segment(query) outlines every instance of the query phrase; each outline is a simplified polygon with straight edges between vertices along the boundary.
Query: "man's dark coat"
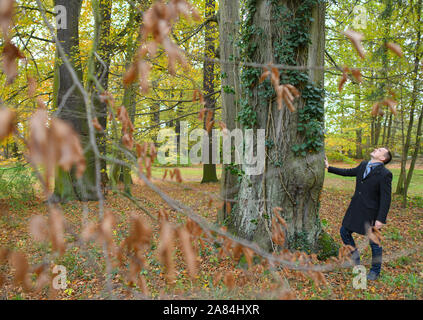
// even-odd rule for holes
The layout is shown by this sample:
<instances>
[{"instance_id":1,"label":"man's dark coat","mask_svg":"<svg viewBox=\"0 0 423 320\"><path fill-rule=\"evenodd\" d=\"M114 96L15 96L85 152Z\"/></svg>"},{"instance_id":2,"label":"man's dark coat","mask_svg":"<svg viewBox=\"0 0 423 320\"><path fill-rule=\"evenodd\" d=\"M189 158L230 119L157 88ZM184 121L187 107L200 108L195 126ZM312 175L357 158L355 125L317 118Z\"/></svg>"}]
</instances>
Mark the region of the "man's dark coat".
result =
<instances>
[{"instance_id":1,"label":"man's dark coat","mask_svg":"<svg viewBox=\"0 0 423 320\"><path fill-rule=\"evenodd\" d=\"M342 223L343 226L352 231L363 235L366 234L366 226L374 226L375 221L377 220L385 224L391 201L391 194L392 174L383 164L374 167L364 180L363 175L368 161L363 161L356 168L348 169L337 168L329 166L328 172L344 176L356 176L356 189Z\"/></svg>"}]
</instances>

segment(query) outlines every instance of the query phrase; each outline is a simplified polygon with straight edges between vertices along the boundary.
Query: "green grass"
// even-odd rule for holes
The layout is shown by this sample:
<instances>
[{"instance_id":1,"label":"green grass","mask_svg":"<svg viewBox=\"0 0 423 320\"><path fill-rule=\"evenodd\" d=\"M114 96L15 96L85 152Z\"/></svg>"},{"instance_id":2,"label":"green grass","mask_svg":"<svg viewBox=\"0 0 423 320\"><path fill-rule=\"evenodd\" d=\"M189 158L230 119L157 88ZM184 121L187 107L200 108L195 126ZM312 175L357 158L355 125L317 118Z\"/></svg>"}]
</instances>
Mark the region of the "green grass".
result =
<instances>
[{"instance_id":1,"label":"green grass","mask_svg":"<svg viewBox=\"0 0 423 320\"><path fill-rule=\"evenodd\" d=\"M186 181L195 181L200 182L202 178L203 172L203 168L200 164L195 166L189 167L183 167L179 168L183 180ZM153 179L154 178L161 179L163 176L166 169L171 170L175 169L172 167L153 167L152 172ZM216 165L217 176L219 180L221 177L221 173L222 169L221 165ZM166 178L166 180L170 179L169 171Z\"/></svg>"},{"instance_id":2,"label":"green grass","mask_svg":"<svg viewBox=\"0 0 423 320\"><path fill-rule=\"evenodd\" d=\"M331 189L337 189L353 191L355 187L355 177L344 177L329 173L326 172L324 186ZM415 169L408 193L411 196L421 196L423 193L423 169ZM186 181L195 181L200 182L202 178L202 165L197 165L199 166L185 167L180 168L182 178ZM152 171L153 178L162 179L165 169L172 170L174 168L159 167L154 167ZM388 168L393 174L392 190L395 191L400 173L400 169L392 168ZM217 173L219 180L221 176L221 165L217 165ZM169 173L166 179L170 178Z\"/></svg>"},{"instance_id":3,"label":"green grass","mask_svg":"<svg viewBox=\"0 0 423 320\"><path fill-rule=\"evenodd\" d=\"M326 187L339 189L353 191L355 187L355 177L345 177L326 172L325 181L324 186ZM408 194L411 196L421 196L423 193L423 169L415 169L413 175L412 180L409 187ZM393 192L395 191L400 173L400 169L389 168L393 175L393 179L392 186Z\"/></svg>"}]
</instances>

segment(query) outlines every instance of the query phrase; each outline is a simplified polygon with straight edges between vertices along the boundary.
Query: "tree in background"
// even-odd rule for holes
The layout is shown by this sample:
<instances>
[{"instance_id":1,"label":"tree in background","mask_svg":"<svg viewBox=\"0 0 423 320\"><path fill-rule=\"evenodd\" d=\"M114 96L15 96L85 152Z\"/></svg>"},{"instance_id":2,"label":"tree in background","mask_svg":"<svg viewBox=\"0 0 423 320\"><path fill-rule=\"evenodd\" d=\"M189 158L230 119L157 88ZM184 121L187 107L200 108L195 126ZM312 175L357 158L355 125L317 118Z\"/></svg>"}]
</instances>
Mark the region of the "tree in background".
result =
<instances>
[{"instance_id":1,"label":"tree in background","mask_svg":"<svg viewBox=\"0 0 423 320\"><path fill-rule=\"evenodd\" d=\"M215 86L215 64L214 60L215 56L215 37L216 29L213 23L208 23L205 27L205 44L204 48L203 77L203 90L205 95L205 107L207 110L207 116L204 117L204 129L209 130L209 162L203 164L203 174L202 183L213 182L217 182L216 165L212 159L212 136L209 124L215 120L215 116L214 114L216 106L216 102L213 94ZM205 20L215 15L216 0L205 0Z\"/></svg>"},{"instance_id":2,"label":"tree in background","mask_svg":"<svg viewBox=\"0 0 423 320\"><path fill-rule=\"evenodd\" d=\"M219 5L219 28L220 52L221 69L222 121L225 123L227 128L231 131L240 126L236 120L239 110L240 81L239 76L239 66L237 62L239 59L239 50L238 43L240 28L240 9L238 0L220 0ZM221 189L221 195L224 202L223 207L218 216L218 222L224 224L229 216L232 207L235 203L235 199L238 192L238 178L241 173L241 167L232 163L229 165L225 164L222 166ZM235 161L234 155L232 151L231 161Z\"/></svg>"}]
</instances>

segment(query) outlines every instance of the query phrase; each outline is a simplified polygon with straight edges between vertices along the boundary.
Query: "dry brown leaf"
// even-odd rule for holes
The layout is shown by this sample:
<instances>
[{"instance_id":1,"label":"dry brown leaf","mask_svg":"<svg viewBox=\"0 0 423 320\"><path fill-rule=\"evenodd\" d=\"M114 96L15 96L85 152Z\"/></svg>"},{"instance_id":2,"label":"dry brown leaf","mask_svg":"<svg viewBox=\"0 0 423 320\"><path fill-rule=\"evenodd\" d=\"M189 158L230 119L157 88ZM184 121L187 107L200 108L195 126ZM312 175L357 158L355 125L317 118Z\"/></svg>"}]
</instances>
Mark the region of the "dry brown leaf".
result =
<instances>
[{"instance_id":1,"label":"dry brown leaf","mask_svg":"<svg viewBox=\"0 0 423 320\"><path fill-rule=\"evenodd\" d=\"M35 293L39 293L42 289L46 287L52 282L49 281L51 281L49 273L47 269L46 269L40 274L39 274L34 287L33 290Z\"/></svg>"},{"instance_id":2,"label":"dry brown leaf","mask_svg":"<svg viewBox=\"0 0 423 320\"><path fill-rule=\"evenodd\" d=\"M349 70L348 67L344 67L343 69L343 73L339 81L338 86L338 91L341 92L343 88L344 85L348 79L347 71Z\"/></svg>"},{"instance_id":3,"label":"dry brown leaf","mask_svg":"<svg viewBox=\"0 0 423 320\"><path fill-rule=\"evenodd\" d=\"M373 116L377 116L379 113L380 104L381 103L377 102L373 104L371 115Z\"/></svg>"},{"instance_id":4,"label":"dry brown leaf","mask_svg":"<svg viewBox=\"0 0 423 320\"><path fill-rule=\"evenodd\" d=\"M151 159L151 160L153 163L157 156L157 151L154 143L152 142L151 141L150 146L149 155Z\"/></svg>"},{"instance_id":5,"label":"dry brown leaf","mask_svg":"<svg viewBox=\"0 0 423 320\"><path fill-rule=\"evenodd\" d=\"M274 88L277 88L279 86L280 80L280 75L279 71L276 67L272 67L271 70L271 82Z\"/></svg>"},{"instance_id":6,"label":"dry brown leaf","mask_svg":"<svg viewBox=\"0 0 423 320\"><path fill-rule=\"evenodd\" d=\"M207 108L202 108L199 112L199 117L198 117L200 121L203 121L204 119L205 113L207 112Z\"/></svg>"},{"instance_id":7,"label":"dry brown leaf","mask_svg":"<svg viewBox=\"0 0 423 320\"><path fill-rule=\"evenodd\" d=\"M30 133L29 144L29 152L31 160L35 165L44 165L45 169L45 180L48 189L48 184L50 177L54 175L55 167L58 164L63 170L68 171L75 165L77 178L80 178L85 170L86 166L82 148L78 136L70 125L61 119L54 118L51 120L50 127L48 127L48 117L46 109L38 109L31 118L29 128Z\"/></svg>"},{"instance_id":8,"label":"dry brown leaf","mask_svg":"<svg viewBox=\"0 0 423 320\"><path fill-rule=\"evenodd\" d=\"M150 293L148 289L147 283L144 275L140 275L138 278L138 280L137 284L143 294L147 296L151 294Z\"/></svg>"},{"instance_id":9,"label":"dry brown leaf","mask_svg":"<svg viewBox=\"0 0 423 320\"><path fill-rule=\"evenodd\" d=\"M131 225L130 234L127 240L127 244L130 250L138 251L149 246L152 234L152 230L149 224L139 215L132 213L131 216Z\"/></svg>"},{"instance_id":10,"label":"dry brown leaf","mask_svg":"<svg viewBox=\"0 0 423 320\"><path fill-rule=\"evenodd\" d=\"M363 35L353 30L349 29L343 32L342 33L346 36L347 36L352 43L362 60L363 59L364 59L366 54L361 42L363 38Z\"/></svg>"},{"instance_id":11,"label":"dry brown leaf","mask_svg":"<svg viewBox=\"0 0 423 320\"><path fill-rule=\"evenodd\" d=\"M151 159L150 157L146 157L145 160L146 175L147 179L149 179L150 180L152 176L152 164Z\"/></svg>"},{"instance_id":12,"label":"dry brown leaf","mask_svg":"<svg viewBox=\"0 0 423 320\"><path fill-rule=\"evenodd\" d=\"M114 109L115 107L115 101L111 93L107 91L103 91L99 96L100 101L103 103L105 103Z\"/></svg>"},{"instance_id":13,"label":"dry brown leaf","mask_svg":"<svg viewBox=\"0 0 423 320\"><path fill-rule=\"evenodd\" d=\"M289 290L285 290L279 295L278 299L281 300L295 300L296 298L296 296L294 292Z\"/></svg>"},{"instance_id":14,"label":"dry brown leaf","mask_svg":"<svg viewBox=\"0 0 423 320\"><path fill-rule=\"evenodd\" d=\"M14 282L16 286L21 285L24 289L24 290L28 291L30 287L30 281L28 271L29 273L29 265L26 257L24 253L18 252L12 252L10 256L10 262L11 266L15 269Z\"/></svg>"},{"instance_id":15,"label":"dry brown leaf","mask_svg":"<svg viewBox=\"0 0 423 320\"><path fill-rule=\"evenodd\" d=\"M197 263L197 257L192 247L191 242L191 238L190 234L186 228L182 227L177 230L178 234L181 244L181 248L185 258L188 267L189 275L190 275L193 280L197 274L198 270Z\"/></svg>"},{"instance_id":16,"label":"dry brown leaf","mask_svg":"<svg viewBox=\"0 0 423 320\"><path fill-rule=\"evenodd\" d=\"M237 262L239 262L239 260L241 257L242 251L242 247L243 249L242 245L241 245L237 243L233 249L232 249L234 261Z\"/></svg>"},{"instance_id":17,"label":"dry brown leaf","mask_svg":"<svg viewBox=\"0 0 423 320\"><path fill-rule=\"evenodd\" d=\"M402 50L400 46L397 44L390 42L389 41L386 45L386 47L398 56L401 57L404 55Z\"/></svg>"},{"instance_id":18,"label":"dry brown leaf","mask_svg":"<svg viewBox=\"0 0 423 320\"><path fill-rule=\"evenodd\" d=\"M380 231L374 227L372 227L368 229L368 233L367 235L369 239L375 243L380 246L381 245L382 235Z\"/></svg>"},{"instance_id":19,"label":"dry brown leaf","mask_svg":"<svg viewBox=\"0 0 423 320\"><path fill-rule=\"evenodd\" d=\"M46 241L49 237L49 233L47 221L43 216L38 215L31 217L29 224L29 229L30 233L36 242L37 241L42 242Z\"/></svg>"},{"instance_id":20,"label":"dry brown leaf","mask_svg":"<svg viewBox=\"0 0 423 320\"><path fill-rule=\"evenodd\" d=\"M63 120L56 118L52 118L49 130L49 145L53 150L51 151L57 155L57 163L63 170L68 171L72 168L73 165L76 165L76 177L81 178L86 168L86 165L82 147L78 136L71 126Z\"/></svg>"},{"instance_id":21,"label":"dry brown leaf","mask_svg":"<svg viewBox=\"0 0 423 320\"><path fill-rule=\"evenodd\" d=\"M2 30L4 39L5 38L6 40L8 37L9 30L12 24L12 20L14 13L14 8L15 0L1 0L0 3L0 26Z\"/></svg>"},{"instance_id":22,"label":"dry brown leaf","mask_svg":"<svg viewBox=\"0 0 423 320\"><path fill-rule=\"evenodd\" d=\"M6 248L0 247L0 265L6 264L9 254L10 253L8 249Z\"/></svg>"},{"instance_id":23,"label":"dry brown leaf","mask_svg":"<svg viewBox=\"0 0 423 320\"><path fill-rule=\"evenodd\" d=\"M1 141L9 136L15 130L16 114L13 110L9 109L10 108L1 107L0 110L0 141Z\"/></svg>"},{"instance_id":24,"label":"dry brown leaf","mask_svg":"<svg viewBox=\"0 0 423 320\"><path fill-rule=\"evenodd\" d=\"M277 94L277 98L278 110L281 110L283 106L283 86L277 86L275 89L275 90Z\"/></svg>"},{"instance_id":25,"label":"dry brown leaf","mask_svg":"<svg viewBox=\"0 0 423 320\"><path fill-rule=\"evenodd\" d=\"M356 80L358 83L362 83L362 77L361 70L357 68L353 68L352 67L351 72L353 76Z\"/></svg>"},{"instance_id":26,"label":"dry brown leaf","mask_svg":"<svg viewBox=\"0 0 423 320\"><path fill-rule=\"evenodd\" d=\"M210 109L207 110L206 125L206 129L208 133L210 133L212 128L214 124L214 120L213 119L214 115L214 111Z\"/></svg>"},{"instance_id":27,"label":"dry brown leaf","mask_svg":"<svg viewBox=\"0 0 423 320\"><path fill-rule=\"evenodd\" d=\"M296 109L292 103L292 99L291 101L290 98L287 94L283 94L282 96L284 101L288 108L291 112L295 112L296 110ZM283 88L283 92L287 93L286 92L285 89L287 88Z\"/></svg>"},{"instance_id":28,"label":"dry brown leaf","mask_svg":"<svg viewBox=\"0 0 423 320\"><path fill-rule=\"evenodd\" d=\"M235 286L235 280L234 276L232 272L229 271L225 273L224 279L224 283L229 290L232 290Z\"/></svg>"},{"instance_id":29,"label":"dry brown leaf","mask_svg":"<svg viewBox=\"0 0 423 320\"><path fill-rule=\"evenodd\" d=\"M92 222L88 223L84 228L81 234L82 240L87 241L92 239L96 239L102 245L105 241L110 247L111 251L115 252L116 256L119 253L113 242L113 229L116 223L115 217L111 211L105 210L103 217L99 224Z\"/></svg>"},{"instance_id":30,"label":"dry brown leaf","mask_svg":"<svg viewBox=\"0 0 423 320\"><path fill-rule=\"evenodd\" d=\"M183 182L180 171L178 168L176 168L174 169L175 177L175 178L178 183L182 183Z\"/></svg>"},{"instance_id":31,"label":"dry brown leaf","mask_svg":"<svg viewBox=\"0 0 423 320\"><path fill-rule=\"evenodd\" d=\"M138 75L138 68L136 63L134 62L130 67L125 74L123 78L123 81L124 87L128 87L130 84L134 83Z\"/></svg>"},{"instance_id":32,"label":"dry brown leaf","mask_svg":"<svg viewBox=\"0 0 423 320\"><path fill-rule=\"evenodd\" d=\"M0 288L2 288L4 283L6 282L6 279L2 272L0 270Z\"/></svg>"},{"instance_id":33,"label":"dry brown leaf","mask_svg":"<svg viewBox=\"0 0 423 320\"><path fill-rule=\"evenodd\" d=\"M199 100L200 104L205 105L205 100L203 95L201 91L197 89L194 90L193 102L195 102ZM206 110L205 108L204 110ZM202 120L201 118L200 120Z\"/></svg>"},{"instance_id":34,"label":"dry brown leaf","mask_svg":"<svg viewBox=\"0 0 423 320\"><path fill-rule=\"evenodd\" d=\"M384 105L387 105L391 112L395 115L397 115L396 105L399 104L394 100L389 98L385 98L381 103Z\"/></svg>"},{"instance_id":35,"label":"dry brown leaf","mask_svg":"<svg viewBox=\"0 0 423 320\"><path fill-rule=\"evenodd\" d=\"M268 69L264 68L263 67L263 72L259 79L259 83L261 83L268 78L271 74L271 73Z\"/></svg>"},{"instance_id":36,"label":"dry brown leaf","mask_svg":"<svg viewBox=\"0 0 423 320\"><path fill-rule=\"evenodd\" d=\"M103 131L103 129L96 116L95 119L94 117L92 121L94 128L98 131Z\"/></svg>"},{"instance_id":37,"label":"dry brown leaf","mask_svg":"<svg viewBox=\"0 0 423 320\"><path fill-rule=\"evenodd\" d=\"M243 247L242 250L245 256L247 263L250 269L253 265L253 261L254 251L252 249L245 247Z\"/></svg>"},{"instance_id":38,"label":"dry brown leaf","mask_svg":"<svg viewBox=\"0 0 423 320\"><path fill-rule=\"evenodd\" d=\"M228 201L226 201L225 206L226 215L230 215L231 213L232 208L231 207L231 203Z\"/></svg>"},{"instance_id":39,"label":"dry brown leaf","mask_svg":"<svg viewBox=\"0 0 423 320\"><path fill-rule=\"evenodd\" d=\"M31 99L32 98L35 96L37 87L37 82L34 77L28 76L27 75L28 91L28 95Z\"/></svg>"},{"instance_id":40,"label":"dry brown leaf","mask_svg":"<svg viewBox=\"0 0 423 320\"><path fill-rule=\"evenodd\" d=\"M50 236L52 244L52 250L57 251L62 255L65 251L64 228L64 221L63 214L56 208L51 208L49 217L48 222Z\"/></svg>"},{"instance_id":41,"label":"dry brown leaf","mask_svg":"<svg viewBox=\"0 0 423 320\"><path fill-rule=\"evenodd\" d=\"M174 231L170 223L164 220L162 220L160 232L160 236L159 243L157 251L161 262L166 268L166 274L168 282L172 282L175 278L175 269L172 254L173 256L174 245L174 241L173 239L174 235Z\"/></svg>"},{"instance_id":42,"label":"dry brown leaf","mask_svg":"<svg viewBox=\"0 0 423 320\"><path fill-rule=\"evenodd\" d=\"M3 49L2 55L3 59L2 63L3 67L3 70L6 75L7 79L6 83L9 84L13 83L13 82L18 74L18 65L16 61L16 59L25 59L25 57L21 52L12 42L8 41L7 41Z\"/></svg>"},{"instance_id":43,"label":"dry brown leaf","mask_svg":"<svg viewBox=\"0 0 423 320\"><path fill-rule=\"evenodd\" d=\"M288 90L292 93L295 98L301 97L299 96L301 95L298 89L292 85L290 84L285 84L285 87L289 89Z\"/></svg>"}]
</instances>

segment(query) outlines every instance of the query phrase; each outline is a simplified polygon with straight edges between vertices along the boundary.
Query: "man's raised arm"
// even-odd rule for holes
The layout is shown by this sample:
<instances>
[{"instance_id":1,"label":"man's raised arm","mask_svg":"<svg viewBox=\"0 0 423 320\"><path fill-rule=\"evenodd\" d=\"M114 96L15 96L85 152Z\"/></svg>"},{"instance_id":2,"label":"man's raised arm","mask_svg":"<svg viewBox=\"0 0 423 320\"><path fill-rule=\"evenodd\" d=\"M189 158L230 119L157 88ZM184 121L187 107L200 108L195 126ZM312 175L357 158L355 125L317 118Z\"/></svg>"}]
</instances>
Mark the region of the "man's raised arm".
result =
<instances>
[{"instance_id":1,"label":"man's raised arm","mask_svg":"<svg viewBox=\"0 0 423 320\"><path fill-rule=\"evenodd\" d=\"M357 167L349 169L338 168L330 166L327 160L327 158L325 158L325 166L328 170L328 172L343 176L357 176L358 170L361 164L361 162Z\"/></svg>"}]
</instances>

